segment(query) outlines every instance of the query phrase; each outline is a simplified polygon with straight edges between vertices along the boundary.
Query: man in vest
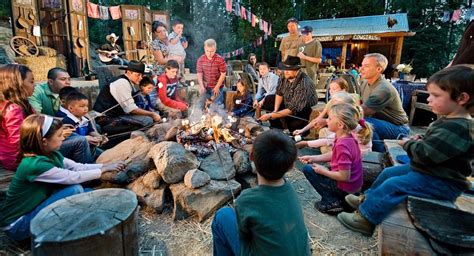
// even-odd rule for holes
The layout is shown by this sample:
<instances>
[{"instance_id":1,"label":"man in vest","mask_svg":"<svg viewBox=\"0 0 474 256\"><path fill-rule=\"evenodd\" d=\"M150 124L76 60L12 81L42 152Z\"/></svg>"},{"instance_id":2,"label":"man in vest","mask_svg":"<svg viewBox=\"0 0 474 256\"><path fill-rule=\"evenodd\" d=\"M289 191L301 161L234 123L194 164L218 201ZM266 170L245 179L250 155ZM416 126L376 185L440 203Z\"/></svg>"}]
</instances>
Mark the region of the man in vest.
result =
<instances>
[{"instance_id":1,"label":"man in vest","mask_svg":"<svg viewBox=\"0 0 474 256\"><path fill-rule=\"evenodd\" d=\"M130 61L128 66L119 68L125 70L125 74L120 76L119 78L107 85L100 91L93 109L96 111L105 115L98 119L97 121L102 127L103 132L110 134L125 132L151 125L154 122L159 122L161 119L158 113L141 109L136 105L133 98L139 91L138 86L142 78L145 71L145 65L137 61Z\"/></svg>"}]
</instances>

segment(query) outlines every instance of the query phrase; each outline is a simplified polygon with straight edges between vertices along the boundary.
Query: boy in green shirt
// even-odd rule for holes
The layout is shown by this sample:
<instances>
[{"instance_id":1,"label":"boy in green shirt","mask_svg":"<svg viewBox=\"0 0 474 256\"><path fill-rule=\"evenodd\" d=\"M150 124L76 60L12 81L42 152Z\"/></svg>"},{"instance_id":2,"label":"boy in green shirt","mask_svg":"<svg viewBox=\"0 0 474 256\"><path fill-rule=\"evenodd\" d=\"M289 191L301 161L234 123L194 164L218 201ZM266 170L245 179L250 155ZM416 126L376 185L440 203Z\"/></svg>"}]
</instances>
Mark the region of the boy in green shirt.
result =
<instances>
[{"instance_id":1,"label":"boy in green shirt","mask_svg":"<svg viewBox=\"0 0 474 256\"><path fill-rule=\"evenodd\" d=\"M308 232L304 223L303 213L296 194L291 184L283 178L284 174L292 168L297 155L297 151L293 141L289 137L282 133L274 130L270 130L259 135L254 142L251 155L251 159L255 164L257 170L258 186L250 189L244 190L235 203L235 209L224 207L217 212L212 224L214 255L310 255L310 250L308 239Z\"/></svg>"}]
</instances>

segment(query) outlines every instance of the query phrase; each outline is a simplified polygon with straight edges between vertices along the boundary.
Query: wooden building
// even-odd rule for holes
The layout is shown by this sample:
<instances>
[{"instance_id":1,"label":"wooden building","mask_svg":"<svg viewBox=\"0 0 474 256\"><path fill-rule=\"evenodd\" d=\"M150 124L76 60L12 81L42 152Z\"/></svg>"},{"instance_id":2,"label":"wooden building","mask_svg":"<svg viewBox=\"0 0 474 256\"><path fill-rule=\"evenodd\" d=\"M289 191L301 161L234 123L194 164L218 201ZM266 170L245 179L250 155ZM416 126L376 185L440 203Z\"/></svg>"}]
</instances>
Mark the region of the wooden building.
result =
<instances>
[{"instance_id":1,"label":"wooden building","mask_svg":"<svg viewBox=\"0 0 474 256\"><path fill-rule=\"evenodd\" d=\"M346 68L351 64L360 65L365 54L372 53L381 53L387 57L390 65L398 65L400 62L404 39L405 37L415 35L415 32L410 32L406 13L370 16L329 19L299 21L299 29L305 26L309 26L313 28L313 36L320 41L323 47L323 62L319 67L324 67L331 64L341 68ZM278 35L279 40L289 33Z\"/></svg>"}]
</instances>

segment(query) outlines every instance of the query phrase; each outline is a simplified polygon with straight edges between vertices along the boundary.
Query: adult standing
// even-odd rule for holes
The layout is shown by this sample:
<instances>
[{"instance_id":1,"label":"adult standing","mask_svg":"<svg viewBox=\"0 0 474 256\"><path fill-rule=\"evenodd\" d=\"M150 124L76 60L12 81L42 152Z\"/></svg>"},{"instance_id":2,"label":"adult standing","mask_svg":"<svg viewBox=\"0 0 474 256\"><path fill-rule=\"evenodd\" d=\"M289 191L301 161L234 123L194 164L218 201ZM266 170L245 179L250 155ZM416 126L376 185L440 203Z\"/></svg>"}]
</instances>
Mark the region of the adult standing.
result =
<instances>
[{"instance_id":1,"label":"adult standing","mask_svg":"<svg viewBox=\"0 0 474 256\"><path fill-rule=\"evenodd\" d=\"M279 78L275 73L270 72L268 63L262 61L259 65L259 71L260 77L258 81L258 85L257 92L253 105L256 110L257 118L261 117L260 116L260 112L262 108L268 111L273 111L274 107L275 97L276 90L279 82Z\"/></svg>"},{"instance_id":2,"label":"adult standing","mask_svg":"<svg viewBox=\"0 0 474 256\"><path fill-rule=\"evenodd\" d=\"M225 79L226 73L226 64L224 58L217 54L216 53L217 45L215 39L207 39L204 43L204 49L205 53L197 59L197 77L199 89L201 97L205 97L207 99L211 98L218 104L223 104L223 84Z\"/></svg>"},{"instance_id":3,"label":"adult standing","mask_svg":"<svg viewBox=\"0 0 474 256\"><path fill-rule=\"evenodd\" d=\"M106 36L107 43L104 44L96 51L107 56L111 58L112 59L108 62L105 63L107 64L124 65L128 65L128 60L125 59L120 56L123 55L121 47L117 44L118 37L114 32Z\"/></svg>"},{"instance_id":4,"label":"adult standing","mask_svg":"<svg viewBox=\"0 0 474 256\"><path fill-rule=\"evenodd\" d=\"M107 85L100 91L93 108L97 112L104 113L108 118L103 117L98 119L98 123L102 126L103 132L111 134L130 131L150 125L161 120L160 116L155 112L140 109L135 103L133 98L139 91L137 87L141 80L145 71L145 66L143 63L132 60L127 67L123 67L119 69L125 70L125 74L120 76L117 80ZM111 123L111 119L117 121ZM123 125L117 125L117 123L121 123Z\"/></svg>"},{"instance_id":5,"label":"adult standing","mask_svg":"<svg viewBox=\"0 0 474 256\"><path fill-rule=\"evenodd\" d=\"M18 164L18 156L20 148L19 138L20 136L20 127L24 119L29 115L35 113L28 101L28 97L32 95L35 87L33 73L27 66L15 64L9 64L0 68L0 145L0 170L5 169L11 171L15 171Z\"/></svg>"},{"instance_id":6,"label":"adult standing","mask_svg":"<svg viewBox=\"0 0 474 256\"><path fill-rule=\"evenodd\" d=\"M364 56L360 70L361 78L364 79L361 84L361 95L363 103L362 108L363 108L366 121L372 124L373 128L373 150L379 152L385 152L382 140L387 139L396 139L403 135L408 135L410 131L408 124L408 119L407 115L403 109L400 97L397 91L393 85L381 76L388 64L387 58L383 55L379 53L372 53Z\"/></svg>"},{"instance_id":7,"label":"adult standing","mask_svg":"<svg viewBox=\"0 0 474 256\"><path fill-rule=\"evenodd\" d=\"M244 68L244 72L248 73L255 82L259 81L258 80L257 69L257 64L256 66L257 60L257 58L255 54L254 53L250 53L248 56L248 62L245 66Z\"/></svg>"},{"instance_id":8,"label":"adult standing","mask_svg":"<svg viewBox=\"0 0 474 256\"><path fill-rule=\"evenodd\" d=\"M289 55L285 61L279 64L279 69L284 71L284 77L281 79L276 91L274 111L261 116L259 119L262 121L270 120L271 126L278 128L283 128L285 122L288 129L292 132L297 129L300 129L307 125L313 106L317 104L317 99L313 82L305 73L301 71L302 66L299 57Z\"/></svg>"},{"instance_id":9,"label":"adult standing","mask_svg":"<svg viewBox=\"0 0 474 256\"><path fill-rule=\"evenodd\" d=\"M59 97L59 91L65 87L71 86L71 81L70 76L67 71L62 68L57 67L49 70L47 76L47 82L36 86L32 95L27 99L36 113L42 113L51 116L55 116L58 111L61 104ZM60 152L66 157L80 163L93 163L93 157L86 137L82 136L77 136L76 132L74 134L75 128L69 128L65 126L63 129L63 135L65 139L60 148Z\"/></svg>"},{"instance_id":10,"label":"adult standing","mask_svg":"<svg viewBox=\"0 0 474 256\"><path fill-rule=\"evenodd\" d=\"M152 24L152 28L154 40L153 40L151 45L152 47L154 57L157 65L162 66L166 64L168 60L173 59L179 63L183 62L183 58L178 56L169 57L169 47L168 34L167 29L165 24L159 21L154 21Z\"/></svg>"},{"instance_id":11,"label":"adult standing","mask_svg":"<svg viewBox=\"0 0 474 256\"><path fill-rule=\"evenodd\" d=\"M318 79L317 73L319 65L322 60L322 46L320 42L314 38L312 33L313 29L309 26L304 26L301 31L302 36L301 36L303 43L299 47L299 51L297 55L301 60L302 65L306 67L301 69L312 79L314 83L317 83Z\"/></svg>"},{"instance_id":12,"label":"adult standing","mask_svg":"<svg viewBox=\"0 0 474 256\"><path fill-rule=\"evenodd\" d=\"M291 55L292 56L297 56L299 48L298 47L303 43L302 38L299 36L298 31L298 20L295 18L290 18L287 22L287 30L288 28L289 35L288 35L282 39L279 50L280 50L281 54L281 61L285 61L287 57L287 56Z\"/></svg>"}]
</instances>

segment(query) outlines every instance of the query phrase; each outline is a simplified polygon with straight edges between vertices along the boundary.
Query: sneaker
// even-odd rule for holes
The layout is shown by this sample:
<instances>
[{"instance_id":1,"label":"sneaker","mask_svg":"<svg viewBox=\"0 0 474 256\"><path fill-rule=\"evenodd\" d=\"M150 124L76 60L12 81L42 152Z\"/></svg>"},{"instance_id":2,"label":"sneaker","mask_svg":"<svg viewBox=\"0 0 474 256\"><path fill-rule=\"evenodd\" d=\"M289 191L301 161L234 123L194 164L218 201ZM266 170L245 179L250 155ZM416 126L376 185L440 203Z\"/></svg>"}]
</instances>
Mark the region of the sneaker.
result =
<instances>
[{"instance_id":1,"label":"sneaker","mask_svg":"<svg viewBox=\"0 0 474 256\"><path fill-rule=\"evenodd\" d=\"M337 215L337 219L346 227L354 231L359 232L365 235L370 236L372 235L375 228L375 225L374 225L367 220L357 211L353 213L349 213L343 212Z\"/></svg>"},{"instance_id":2,"label":"sneaker","mask_svg":"<svg viewBox=\"0 0 474 256\"><path fill-rule=\"evenodd\" d=\"M329 203L320 201L315 203L315 207L319 212L331 215L336 215L342 212L343 211L343 207L341 203L337 202Z\"/></svg>"},{"instance_id":3,"label":"sneaker","mask_svg":"<svg viewBox=\"0 0 474 256\"><path fill-rule=\"evenodd\" d=\"M353 208L354 209L358 209L358 206L362 203L365 198L365 196L363 195L358 196L351 194L349 194L345 196L345 200L349 206Z\"/></svg>"}]
</instances>

